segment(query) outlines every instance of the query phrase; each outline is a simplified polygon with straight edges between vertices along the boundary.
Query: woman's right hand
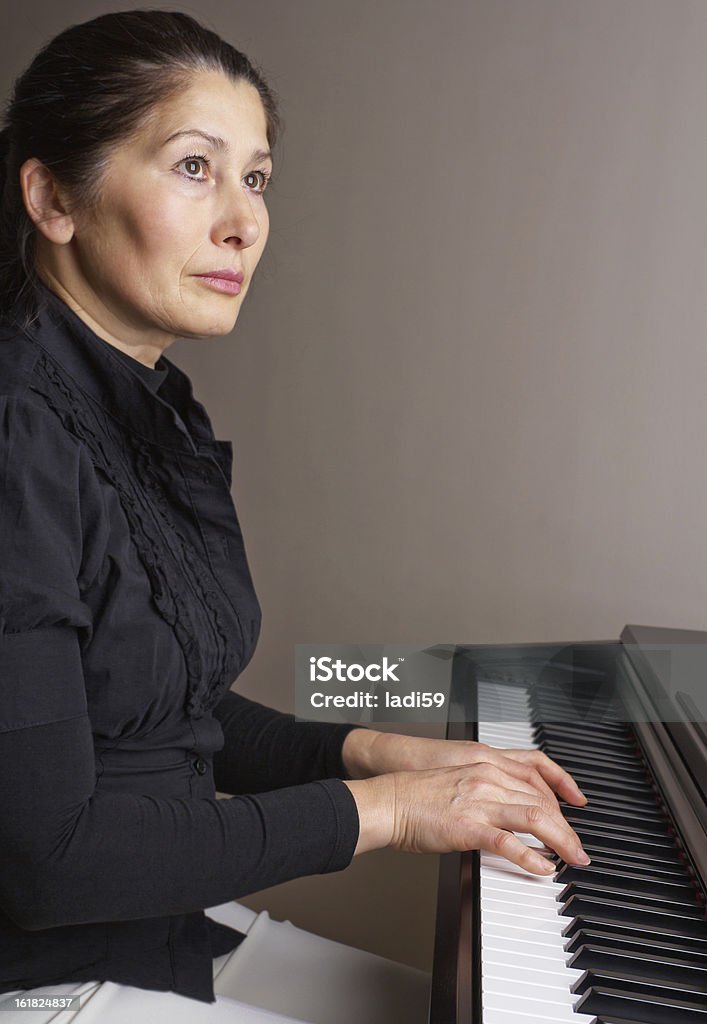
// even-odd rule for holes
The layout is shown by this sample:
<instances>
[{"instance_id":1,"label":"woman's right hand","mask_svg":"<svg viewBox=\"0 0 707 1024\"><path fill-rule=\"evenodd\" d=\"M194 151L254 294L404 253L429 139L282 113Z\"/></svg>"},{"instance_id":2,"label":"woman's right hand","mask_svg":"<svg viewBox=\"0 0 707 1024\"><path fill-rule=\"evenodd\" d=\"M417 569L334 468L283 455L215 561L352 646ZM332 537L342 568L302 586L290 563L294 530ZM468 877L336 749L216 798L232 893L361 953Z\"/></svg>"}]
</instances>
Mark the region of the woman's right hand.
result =
<instances>
[{"instance_id":1,"label":"woman's right hand","mask_svg":"<svg viewBox=\"0 0 707 1024\"><path fill-rule=\"evenodd\" d=\"M534 874L551 874L555 868L538 850L528 847L514 832L531 834L569 863L589 863L579 838L563 817L557 801L493 764L482 762L461 766L389 773L368 779L345 781L356 801L360 820L360 832L355 854L386 846L410 852L437 853L482 849L498 854Z\"/></svg>"}]
</instances>

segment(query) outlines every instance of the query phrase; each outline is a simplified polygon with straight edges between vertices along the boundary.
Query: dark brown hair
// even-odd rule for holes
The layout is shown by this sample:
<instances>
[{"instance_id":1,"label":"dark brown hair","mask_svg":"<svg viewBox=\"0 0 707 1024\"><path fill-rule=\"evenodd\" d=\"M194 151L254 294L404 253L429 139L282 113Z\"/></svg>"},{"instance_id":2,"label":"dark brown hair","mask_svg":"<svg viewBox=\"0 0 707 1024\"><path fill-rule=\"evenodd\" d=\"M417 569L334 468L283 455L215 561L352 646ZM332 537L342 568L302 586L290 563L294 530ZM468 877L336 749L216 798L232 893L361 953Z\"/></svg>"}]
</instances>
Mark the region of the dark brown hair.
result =
<instances>
[{"instance_id":1,"label":"dark brown hair","mask_svg":"<svg viewBox=\"0 0 707 1024\"><path fill-rule=\"evenodd\" d=\"M17 80L5 107L0 138L0 312L14 307L26 329L37 318L39 294L35 264L35 226L24 207L19 180L19 167L34 156L52 172L72 208L90 210L99 196L102 173L113 150L129 138L148 120L155 107L178 92L195 72L219 70L235 81L245 80L259 91L266 118L268 143L273 149L281 126L275 96L258 70L245 55L187 14L158 10L132 10L105 14L83 23L71 26L47 43Z\"/></svg>"}]
</instances>

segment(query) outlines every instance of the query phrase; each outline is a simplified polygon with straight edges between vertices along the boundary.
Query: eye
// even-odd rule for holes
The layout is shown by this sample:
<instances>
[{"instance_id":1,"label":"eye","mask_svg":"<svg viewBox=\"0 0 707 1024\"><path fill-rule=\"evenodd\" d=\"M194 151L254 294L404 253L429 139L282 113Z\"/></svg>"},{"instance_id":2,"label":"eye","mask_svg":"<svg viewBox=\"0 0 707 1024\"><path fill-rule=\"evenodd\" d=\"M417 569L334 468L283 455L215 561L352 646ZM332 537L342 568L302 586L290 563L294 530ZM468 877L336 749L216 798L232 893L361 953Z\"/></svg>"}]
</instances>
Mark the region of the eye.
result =
<instances>
[{"instance_id":1,"label":"eye","mask_svg":"<svg viewBox=\"0 0 707 1024\"><path fill-rule=\"evenodd\" d=\"M267 187L272 173L262 168L261 170L248 173L243 179L250 189L258 194L262 194Z\"/></svg>"},{"instance_id":2,"label":"eye","mask_svg":"<svg viewBox=\"0 0 707 1024\"><path fill-rule=\"evenodd\" d=\"M179 168L184 166L187 172L179 171L182 176L192 180L201 182L206 180L205 176L198 177L199 167L200 163L206 170L210 166L210 162L206 156L201 154L191 154L181 160L177 166Z\"/></svg>"}]
</instances>

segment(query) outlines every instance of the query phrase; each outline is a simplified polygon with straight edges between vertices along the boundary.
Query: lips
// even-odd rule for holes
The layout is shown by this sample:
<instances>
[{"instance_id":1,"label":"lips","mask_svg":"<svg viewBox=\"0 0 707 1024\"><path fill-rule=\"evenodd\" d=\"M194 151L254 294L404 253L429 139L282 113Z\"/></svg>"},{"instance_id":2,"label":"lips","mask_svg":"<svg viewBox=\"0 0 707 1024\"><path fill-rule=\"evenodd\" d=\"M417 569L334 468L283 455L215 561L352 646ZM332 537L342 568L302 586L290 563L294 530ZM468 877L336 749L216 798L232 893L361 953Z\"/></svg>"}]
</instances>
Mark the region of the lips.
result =
<instances>
[{"instance_id":1,"label":"lips","mask_svg":"<svg viewBox=\"0 0 707 1024\"><path fill-rule=\"evenodd\" d=\"M220 270L216 270L196 275L194 276L220 279L242 284L244 279L244 273L241 271L236 272L236 271L228 268Z\"/></svg>"}]
</instances>

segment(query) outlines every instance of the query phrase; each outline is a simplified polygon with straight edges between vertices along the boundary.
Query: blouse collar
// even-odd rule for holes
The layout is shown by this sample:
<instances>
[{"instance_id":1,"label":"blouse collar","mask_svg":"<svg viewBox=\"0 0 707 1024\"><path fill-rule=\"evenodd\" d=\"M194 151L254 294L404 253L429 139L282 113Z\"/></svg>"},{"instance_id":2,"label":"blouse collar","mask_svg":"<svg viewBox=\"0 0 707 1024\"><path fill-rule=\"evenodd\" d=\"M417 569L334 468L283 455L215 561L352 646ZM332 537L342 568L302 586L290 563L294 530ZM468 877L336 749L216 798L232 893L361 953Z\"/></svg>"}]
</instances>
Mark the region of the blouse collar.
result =
<instances>
[{"instance_id":1,"label":"blouse collar","mask_svg":"<svg viewBox=\"0 0 707 1024\"><path fill-rule=\"evenodd\" d=\"M100 337L52 290L39 281L37 292L39 315L26 333L41 347L109 414L131 432L162 446L195 453L224 443L215 441L211 423L203 405L195 399L191 379L175 364L162 354L154 371L135 360Z\"/></svg>"}]
</instances>

